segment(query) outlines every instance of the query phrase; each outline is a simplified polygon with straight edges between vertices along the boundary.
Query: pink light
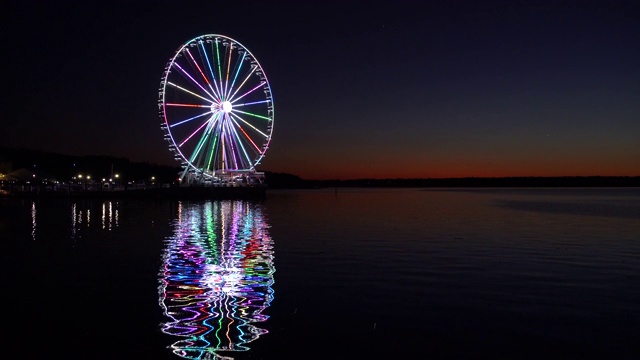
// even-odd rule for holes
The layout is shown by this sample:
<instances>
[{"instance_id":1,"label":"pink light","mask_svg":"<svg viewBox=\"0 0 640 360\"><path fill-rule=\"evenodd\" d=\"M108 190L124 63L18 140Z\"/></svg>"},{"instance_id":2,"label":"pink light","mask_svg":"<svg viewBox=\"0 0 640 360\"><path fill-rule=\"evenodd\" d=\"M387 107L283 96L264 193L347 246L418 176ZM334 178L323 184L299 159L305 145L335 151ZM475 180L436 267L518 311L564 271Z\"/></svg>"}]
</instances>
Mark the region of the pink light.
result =
<instances>
[{"instance_id":1,"label":"pink light","mask_svg":"<svg viewBox=\"0 0 640 360\"><path fill-rule=\"evenodd\" d=\"M174 63L175 66L179 69L190 79L199 87L208 95L212 98L216 98L210 94L209 93L202 85L198 82L188 73L177 63Z\"/></svg>"},{"instance_id":2,"label":"pink light","mask_svg":"<svg viewBox=\"0 0 640 360\"><path fill-rule=\"evenodd\" d=\"M264 85L265 84L261 82L261 83L241 96L237 98L232 100L232 103L237 101Z\"/></svg>"},{"instance_id":3,"label":"pink light","mask_svg":"<svg viewBox=\"0 0 640 360\"><path fill-rule=\"evenodd\" d=\"M211 106L209 105L189 104L170 103L169 103L165 104L168 106L187 107L207 108L208 108Z\"/></svg>"},{"instance_id":4,"label":"pink light","mask_svg":"<svg viewBox=\"0 0 640 360\"><path fill-rule=\"evenodd\" d=\"M246 133L242 127L238 125L238 127L251 143L258 151L259 152L260 152L260 148L254 143L250 136Z\"/></svg>"},{"instance_id":5,"label":"pink light","mask_svg":"<svg viewBox=\"0 0 640 360\"><path fill-rule=\"evenodd\" d=\"M187 47L186 51L189 55L189 56L192 60L194 64L205 80L208 85L210 85L210 83L208 79L202 71L199 66L195 59L193 57L188 48Z\"/></svg>"},{"instance_id":6,"label":"pink light","mask_svg":"<svg viewBox=\"0 0 640 360\"><path fill-rule=\"evenodd\" d=\"M193 133L186 138L183 142L179 144L179 147L181 147L188 141L198 132L206 125L208 124L208 121L205 121L201 126L196 129Z\"/></svg>"}]
</instances>

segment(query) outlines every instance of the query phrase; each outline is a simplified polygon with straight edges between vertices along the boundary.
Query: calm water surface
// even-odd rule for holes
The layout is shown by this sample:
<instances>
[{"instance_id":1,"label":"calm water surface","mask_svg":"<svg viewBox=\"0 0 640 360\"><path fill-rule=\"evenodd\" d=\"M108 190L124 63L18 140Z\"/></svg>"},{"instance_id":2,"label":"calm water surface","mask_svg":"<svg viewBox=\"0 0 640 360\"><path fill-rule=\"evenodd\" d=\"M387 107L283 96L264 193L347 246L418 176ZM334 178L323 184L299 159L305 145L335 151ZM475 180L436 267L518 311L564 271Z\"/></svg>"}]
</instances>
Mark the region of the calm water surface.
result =
<instances>
[{"instance_id":1,"label":"calm water surface","mask_svg":"<svg viewBox=\"0 0 640 360\"><path fill-rule=\"evenodd\" d=\"M505 359L638 359L640 353L640 189L370 189L270 190L264 201L179 201L0 200L0 223L5 349L21 354L15 358L116 359L303 359L312 358Z\"/></svg>"}]
</instances>

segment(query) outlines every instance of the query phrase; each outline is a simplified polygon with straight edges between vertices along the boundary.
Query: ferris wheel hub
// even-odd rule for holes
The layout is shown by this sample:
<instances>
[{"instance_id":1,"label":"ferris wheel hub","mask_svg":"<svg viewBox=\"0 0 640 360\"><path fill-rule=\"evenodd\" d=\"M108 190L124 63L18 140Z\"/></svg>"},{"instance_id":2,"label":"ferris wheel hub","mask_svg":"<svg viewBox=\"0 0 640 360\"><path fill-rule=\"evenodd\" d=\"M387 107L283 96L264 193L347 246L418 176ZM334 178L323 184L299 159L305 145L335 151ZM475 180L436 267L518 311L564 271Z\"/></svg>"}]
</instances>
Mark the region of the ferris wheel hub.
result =
<instances>
[{"instance_id":1,"label":"ferris wheel hub","mask_svg":"<svg viewBox=\"0 0 640 360\"><path fill-rule=\"evenodd\" d=\"M222 108L225 113L227 113L231 112L233 107L231 103L232 102L226 101L225 100L222 104Z\"/></svg>"}]
</instances>

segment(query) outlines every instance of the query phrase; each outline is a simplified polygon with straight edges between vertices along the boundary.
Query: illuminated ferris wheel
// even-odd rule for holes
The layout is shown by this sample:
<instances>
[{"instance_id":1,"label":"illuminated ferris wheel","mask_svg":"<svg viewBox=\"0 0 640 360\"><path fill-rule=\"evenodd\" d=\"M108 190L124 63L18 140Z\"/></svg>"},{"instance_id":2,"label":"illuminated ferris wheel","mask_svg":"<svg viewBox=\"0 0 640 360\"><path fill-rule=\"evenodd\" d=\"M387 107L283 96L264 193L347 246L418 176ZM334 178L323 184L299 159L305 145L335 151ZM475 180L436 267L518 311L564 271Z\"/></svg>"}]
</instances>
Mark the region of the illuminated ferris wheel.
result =
<instances>
[{"instance_id":1,"label":"illuminated ferris wheel","mask_svg":"<svg viewBox=\"0 0 640 360\"><path fill-rule=\"evenodd\" d=\"M264 156L272 136L274 117L274 108L270 85L261 66L251 52L238 42L223 35L210 34L197 37L182 45L168 63L162 77L159 94L159 109L164 137L175 157L182 165L181 179L186 180L190 183L225 180L240 176L251 176L256 174L256 167Z\"/></svg>"}]
</instances>

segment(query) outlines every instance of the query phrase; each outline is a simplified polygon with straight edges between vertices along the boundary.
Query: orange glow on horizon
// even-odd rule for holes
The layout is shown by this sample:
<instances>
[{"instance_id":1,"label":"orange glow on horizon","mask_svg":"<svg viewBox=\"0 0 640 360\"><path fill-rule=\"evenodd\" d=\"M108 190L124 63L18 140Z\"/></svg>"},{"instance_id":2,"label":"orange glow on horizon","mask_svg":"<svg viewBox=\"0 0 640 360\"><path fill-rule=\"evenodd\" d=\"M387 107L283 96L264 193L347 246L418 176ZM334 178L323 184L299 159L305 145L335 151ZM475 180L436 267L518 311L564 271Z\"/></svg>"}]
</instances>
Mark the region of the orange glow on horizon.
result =
<instances>
[{"instance_id":1,"label":"orange glow on horizon","mask_svg":"<svg viewBox=\"0 0 640 360\"><path fill-rule=\"evenodd\" d=\"M516 166L505 164L495 164L491 165L479 164L461 164L441 165L437 167L426 166L413 168L402 166L395 168L371 168L359 167L343 164L325 164L301 166L282 167L266 170L276 172L293 174L305 180L342 180L365 179L407 179L430 178L467 178L471 177L482 178L513 177L554 177L587 176L640 176L640 169L622 164L609 163L603 164L523 164Z\"/></svg>"}]
</instances>

